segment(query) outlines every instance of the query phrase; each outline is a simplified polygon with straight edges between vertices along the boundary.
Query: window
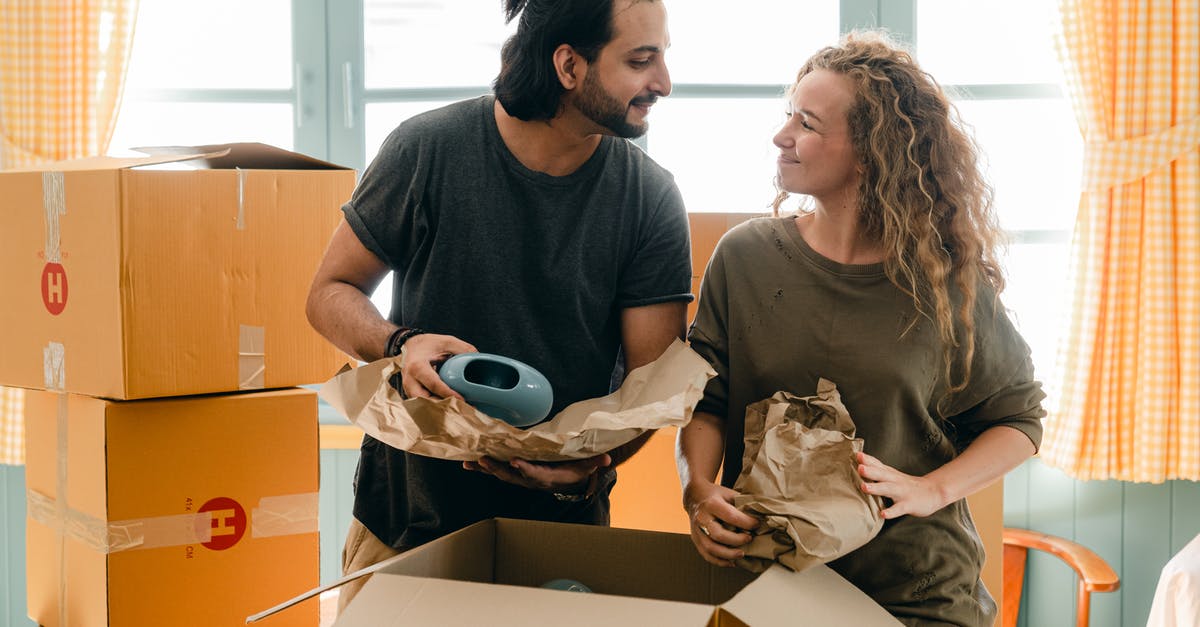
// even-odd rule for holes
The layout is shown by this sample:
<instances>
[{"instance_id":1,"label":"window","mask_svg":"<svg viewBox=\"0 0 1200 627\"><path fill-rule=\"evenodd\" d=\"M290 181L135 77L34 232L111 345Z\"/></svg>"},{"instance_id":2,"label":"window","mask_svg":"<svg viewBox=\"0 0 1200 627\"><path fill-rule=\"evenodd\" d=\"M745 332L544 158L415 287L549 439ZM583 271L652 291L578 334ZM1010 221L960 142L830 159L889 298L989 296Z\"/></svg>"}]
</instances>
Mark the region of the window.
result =
<instances>
[{"instance_id":1,"label":"window","mask_svg":"<svg viewBox=\"0 0 1200 627\"><path fill-rule=\"evenodd\" d=\"M1036 0L826 0L822 2L752 0L736 6L714 0L668 0L672 45L667 57L674 85L673 95L656 105L648 135L638 143L675 175L690 212L765 212L773 196L774 149L770 140L782 120L783 94L805 57L853 27L883 26L913 43L921 64L956 95L956 104L984 149L1002 223L1013 237L1006 259L1010 286L1004 298L1033 350L1040 378L1050 377L1069 239L1077 199L1081 143L1073 115L1061 91L1051 35L1057 18L1055 4ZM113 142L114 153L136 145L263 141L362 169L397 124L422 111L487 92L499 66L499 47L516 26L504 24L500 3L490 0L268 0L250 3L216 0L200 9L175 3L141 2L126 100ZM386 312L390 298L390 281L385 281L373 300ZM713 45L713 33L721 33L721 45Z\"/></svg>"},{"instance_id":2,"label":"window","mask_svg":"<svg viewBox=\"0 0 1200 627\"><path fill-rule=\"evenodd\" d=\"M1060 87L1061 77L1052 39L1058 17L1056 4L1039 0L978 0L968 3L951 0L918 0L916 4L916 51L920 64L944 85L960 95L955 101L964 120L974 128L975 136L987 157L987 173L995 188L995 208L1011 242L1004 260L1009 289L1001 297L1032 350L1037 376L1045 382L1052 376L1068 265L1069 243L1080 191L1082 141L1074 115ZM970 24L988 24L987 28L963 27Z\"/></svg>"},{"instance_id":3,"label":"window","mask_svg":"<svg viewBox=\"0 0 1200 627\"><path fill-rule=\"evenodd\" d=\"M247 4L233 0L216 0L202 5L158 2L140 2L123 105L109 151L120 155L137 146L210 144L237 141L260 141L290 149L295 147L293 111L292 10L290 0L264 0Z\"/></svg>"}]
</instances>

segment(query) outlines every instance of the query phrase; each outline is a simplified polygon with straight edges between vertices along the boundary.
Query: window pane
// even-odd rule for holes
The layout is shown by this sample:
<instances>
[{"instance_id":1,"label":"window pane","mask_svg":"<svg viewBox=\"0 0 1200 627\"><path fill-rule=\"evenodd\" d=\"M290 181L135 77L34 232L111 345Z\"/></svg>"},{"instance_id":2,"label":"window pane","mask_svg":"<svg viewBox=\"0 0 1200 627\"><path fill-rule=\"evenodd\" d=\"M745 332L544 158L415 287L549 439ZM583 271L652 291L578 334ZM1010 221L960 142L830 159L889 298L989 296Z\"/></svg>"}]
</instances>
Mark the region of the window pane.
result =
<instances>
[{"instance_id":1,"label":"window pane","mask_svg":"<svg viewBox=\"0 0 1200 627\"><path fill-rule=\"evenodd\" d=\"M1011 246L1003 262L1009 286L1002 295L1002 300L1014 322L1031 349L1037 378L1044 383L1050 382L1055 362L1065 304L1064 295L1069 258L1069 246L1065 244L1027 244Z\"/></svg>"},{"instance_id":2,"label":"window pane","mask_svg":"<svg viewBox=\"0 0 1200 627\"><path fill-rule=\"evenodd\" d=\"M773 185L778 151L772 144L773 136L783 122L784 100L782 95L776 99L664 99L654 106L648 138L649 155L673 173L689 212L766 212L775 194Z\"/></svg>"},{"instance_id":3,"label":"window pane","mask_svg":"<svg viewBox=\"0 0 1200 627\"><path fill-rule=\"evenodd\" d=\"M130 102L123 107L108 153L116 155L127 154L130 147L164 145L201 145L247 141L266 143L290 150L293 146L292 119L292 106L284 104Z\"/></svg>"},{"instance_id":4,"label":"window pane","mask_svg":"<svg viewBox=\"0 0 1200 627\"><path fill-rule=\"evenodd\" d=\"M500 47L510 32L515 32L516 20L506 26L501 3L494 0L364 0L365 84L367 88L397 88L489 85L499 71Z\"/></svg>"},{"instance_id":5,"label":"window pane","mask_svg":"<svg viewBox=\"0 0 1200 627\"><path fill-rule=\"evenodd\" d=\"M218 88L289 89L292 84L291 0L257 0L250 2L235 0L210 0L200 3L189 3L146 0L140 3L129 70L128 87L130 92L151 88Z\"/></svg>"},{"instance_id":6,"label":"window pane","mask_svg":"<svg viewBox=\"0 0 1200 627\"><path fill-rule=\"evenodd\" d=\"M984 154L987 174L995 189L995 205L1003 227L1010 230L1041 229L1072 229L1079 197L1082 156L1082 140L1070 105L1063 99L1024 100L960 101L956 103L965 121L974 127L975 136Z\"/></svg>"},{"instance_id":7,"label":"window pane","mask_svg":"<svg viewBox=\"0 0 1200 627\"><path fill-rule=\"evenodd\" d=\"M1060 75L1053 40L1058 18L1056 2L1043 0L917 0L917 51L922 67L943 84L1058 83Z\"/></svg>"},{"instance_id":8,"label":"window pane","mask_svg":"<svg viewBox=\"0 0 1200 627\"><path fill-rule=\"evenodd\" d=\"M450 101L412 101L402 102L366 104L365 139L366 157L364 163L371 163L383 142L394 129L407 119L423 112L432 110L450 104Z\"/></svg>"},{"instance_id":9,"label":"window pane","mask_svg":"<svg viewBox=\"0 0 1200 627\"><path fill-rule=\"evenodd\" d=\"M671 44L667 59L673 82L681 83L790 84L804 61L819 48L837 42L839 19L837 2L755 1L732 4L726 1L708 0L683 0L667 4Z\"/></svg>"}]
</instances>

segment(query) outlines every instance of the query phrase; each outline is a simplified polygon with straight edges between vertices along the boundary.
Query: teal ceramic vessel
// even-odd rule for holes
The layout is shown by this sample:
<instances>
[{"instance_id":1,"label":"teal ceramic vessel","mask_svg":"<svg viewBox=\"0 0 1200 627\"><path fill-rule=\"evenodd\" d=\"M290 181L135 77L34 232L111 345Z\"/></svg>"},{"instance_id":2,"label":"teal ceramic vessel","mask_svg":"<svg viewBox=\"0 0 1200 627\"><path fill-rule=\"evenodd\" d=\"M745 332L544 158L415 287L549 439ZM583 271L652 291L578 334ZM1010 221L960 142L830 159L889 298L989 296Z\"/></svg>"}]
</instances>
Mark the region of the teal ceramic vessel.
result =
<instances>
[{"instance_id":1,"label":"teal ceramic vessel","mask_svg":"<svg viewBox=\"0 0 1200 627\"><path fill-rule=\"evenodd\" d=\"M553 392L549 381L538 371L525 363L503 356L485 353L461 353L448 358L439 369L439 374L449 387L463 396L470 405L492 417L503 420L513 426L521 428L531 426L541 421L548 415L553 403Z\"/></svg>"},{"instance_id":2,"label":"teal ceramic vessel","mask_svg":"<svg viewBox=\"0 0 1200 627\"><path fill-rule=\"evenodd\" d=\"M569 579L560 579L562 578L549 581L541 585L542 588L552 589L565 591L589 593L593 591L587 586L577 581Z\"/></svg>"}]
</instances>

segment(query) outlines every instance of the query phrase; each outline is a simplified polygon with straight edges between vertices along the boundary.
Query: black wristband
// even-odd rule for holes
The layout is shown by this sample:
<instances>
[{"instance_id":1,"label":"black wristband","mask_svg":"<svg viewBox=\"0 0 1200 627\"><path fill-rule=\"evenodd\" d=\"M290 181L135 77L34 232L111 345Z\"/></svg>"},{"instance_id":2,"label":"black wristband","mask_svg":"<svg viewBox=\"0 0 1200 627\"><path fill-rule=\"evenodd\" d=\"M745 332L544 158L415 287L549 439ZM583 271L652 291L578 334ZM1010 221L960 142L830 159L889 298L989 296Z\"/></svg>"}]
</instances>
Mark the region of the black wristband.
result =
<instances>
[{"instance_id":1,"label":"black wristband","mask_svg":"<svg viewBox=\"0 0 1200 627\"><path fill-rule=\"evenodd\" d=\"M586 501L590 499L596 494L599 484L599 476L603 469L599 468L593 471L586 484L583 492L579 493L565 493L555 492L551 494L557 501L574 503Z\"/></svg>"},{"instance_id":2,"label":"black wristband","mask_svg":"<svg viewBox=\"0 0 1200 627\"><path fill-rule=\"evenodd\" d=\"M401 327L392 333L387 342L385 353L385 357L393 357L400 354L404 344L408 340L413 336L426 333L425 331L415 328Z\"/></svg>"}]
</instances>

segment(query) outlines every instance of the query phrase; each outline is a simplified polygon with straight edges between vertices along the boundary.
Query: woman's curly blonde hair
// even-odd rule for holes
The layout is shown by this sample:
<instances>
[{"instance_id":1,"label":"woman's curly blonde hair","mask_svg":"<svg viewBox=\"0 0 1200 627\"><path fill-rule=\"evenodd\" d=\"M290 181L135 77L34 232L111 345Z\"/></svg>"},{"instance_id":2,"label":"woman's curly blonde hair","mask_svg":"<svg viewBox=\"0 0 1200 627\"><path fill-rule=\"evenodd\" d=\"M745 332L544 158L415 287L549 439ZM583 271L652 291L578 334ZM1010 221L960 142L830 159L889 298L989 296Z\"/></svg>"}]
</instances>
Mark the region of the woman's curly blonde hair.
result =
<instances>
[{"instance_id":1,"label":"woman's curly blonde hair","mask_svg":"<svg viewBox=\"0 0 1200 627\"><path fill-rule=\"evenodd\" d=\"M885 271L891 282L911 297L917 311L934 321L944 348L944 363L950 394L962 390L969 380L975 348L974 310L980 280L986 282L997 296L1005 285L996 253L1003 237L992 209L992 190L980 171L978 147L961 125L956 111L936 81L921 69L910 54L879 31L862 31L846 34L838 45L821 49L802 66L796 80L819 68L849 77L855 88L855 99L848 112L851 145L863 169L858 189L860 211L859 220L867 236L883 244ZM952 381L954 348L963 350L962 378ZM957 286L962 301L952 304L950 284ZM781 189L774 203L775 213L788 194Z\"/></svg>"}]
</instances>

